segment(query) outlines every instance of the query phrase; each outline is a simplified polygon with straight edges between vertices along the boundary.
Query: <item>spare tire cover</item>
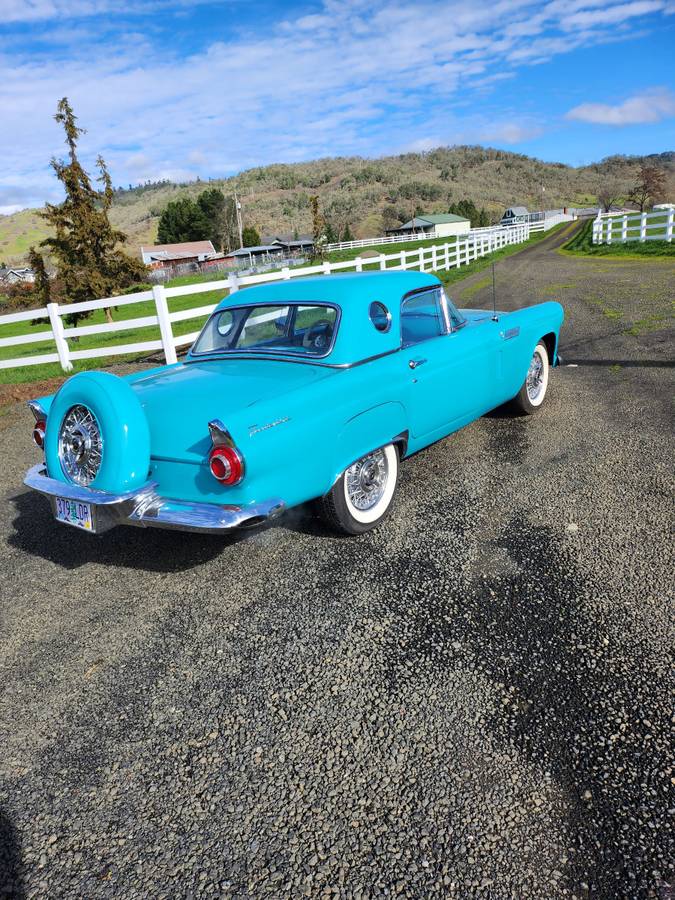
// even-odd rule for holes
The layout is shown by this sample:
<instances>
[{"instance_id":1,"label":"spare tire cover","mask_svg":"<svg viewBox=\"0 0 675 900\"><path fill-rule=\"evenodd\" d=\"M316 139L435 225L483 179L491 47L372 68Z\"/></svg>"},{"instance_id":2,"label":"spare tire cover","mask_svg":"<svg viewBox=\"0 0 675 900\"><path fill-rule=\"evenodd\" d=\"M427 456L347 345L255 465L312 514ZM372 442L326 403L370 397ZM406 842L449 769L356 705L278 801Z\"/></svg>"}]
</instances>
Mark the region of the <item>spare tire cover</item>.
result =
<instances>
[{"instance_id":1,"label":"spare tire cover","mask_svg":"<svg viewBox=\"0 0 675 900\"><path fill-rule=\"evenodd\" d=\"M45 440L45 456L49 477L68 483L78 483L66 474L59 453L59 438L64 420L74 407L85 406L93 415L100 430L101 458L95 476L86 486L107 492L122 493L138 488L148 480L150 456L150 441L148 423L137 396L127 382L111 373L94 371L79 373L70 378L56 394L49 410Z\"/></svg>"}]
</instances>

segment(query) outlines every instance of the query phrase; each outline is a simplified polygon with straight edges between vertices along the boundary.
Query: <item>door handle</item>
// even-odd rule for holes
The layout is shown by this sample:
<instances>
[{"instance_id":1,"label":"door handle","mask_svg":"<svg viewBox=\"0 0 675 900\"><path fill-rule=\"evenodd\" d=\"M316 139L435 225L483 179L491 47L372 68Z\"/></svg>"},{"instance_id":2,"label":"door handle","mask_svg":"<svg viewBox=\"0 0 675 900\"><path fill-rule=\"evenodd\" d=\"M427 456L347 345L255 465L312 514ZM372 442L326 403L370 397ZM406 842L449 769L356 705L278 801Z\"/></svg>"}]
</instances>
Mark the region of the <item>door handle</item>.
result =
<instances>
[{"instance_id":1,"label":"door handle","mask_svg":"<svg viewBox=\"0 0 675 900\"><path fill-rule=\"evenodd\" d=\"M420 358L418 359L411 359L409 362L409 366L411 369L415 369L420 366L427 362L427 358Z\"/></svg>"}]
</instances>

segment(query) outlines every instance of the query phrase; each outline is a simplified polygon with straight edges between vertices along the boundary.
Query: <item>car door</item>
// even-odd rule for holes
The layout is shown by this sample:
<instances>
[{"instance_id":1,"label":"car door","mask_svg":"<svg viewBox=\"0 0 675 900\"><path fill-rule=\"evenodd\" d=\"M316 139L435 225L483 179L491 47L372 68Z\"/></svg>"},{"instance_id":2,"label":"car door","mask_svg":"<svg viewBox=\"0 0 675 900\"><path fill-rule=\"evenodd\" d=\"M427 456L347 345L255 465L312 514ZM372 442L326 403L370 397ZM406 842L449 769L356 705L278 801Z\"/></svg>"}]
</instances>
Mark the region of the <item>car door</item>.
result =
<instances>
[{"instance_id":1,"label":"car door","mask_svg":"<svg viewBox=\"0 0 675 900\"><path fill-rule=\"evenodd\" d=\"M408 370L406 402L412 433L415 438L423 438L449 432L485 412L496 405L498 332L489 318L478 322L450 317L440 287L412 293L403 298L401 309L401 328L402 350L399 364Z\"/></svg>"}]
</instances>

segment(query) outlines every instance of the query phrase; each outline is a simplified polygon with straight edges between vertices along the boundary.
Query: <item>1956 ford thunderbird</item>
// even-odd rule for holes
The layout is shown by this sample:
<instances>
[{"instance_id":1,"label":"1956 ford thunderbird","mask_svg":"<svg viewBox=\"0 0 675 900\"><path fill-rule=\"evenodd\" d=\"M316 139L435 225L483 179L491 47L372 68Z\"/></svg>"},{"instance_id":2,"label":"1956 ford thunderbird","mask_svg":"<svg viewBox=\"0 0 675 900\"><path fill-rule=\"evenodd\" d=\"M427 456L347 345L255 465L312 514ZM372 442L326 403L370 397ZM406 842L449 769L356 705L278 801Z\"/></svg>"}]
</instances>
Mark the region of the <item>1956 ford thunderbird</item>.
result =
<instances>
[{"instance_id":1,"label":"1956 ford thunderbird","mask_svg":"<svg viewBox=\"0 0 675 900\"><path fill-rule=\"evenodd\" d=\"M103 372L81 372L68 379L55 395L29 402L36 419L33 436L45 459L26 473L25 484L50 498L55 519L91 532L102 532L118 524L216 532L260 523L288 508L313 500L332 527L349 534L360 534L378 525L391 509L401 460L510 400L524 415L537 412L546 395L551 367L555 366L563 308L553 301L506 313L456 309L435 276L414 272L383 272L324 276L262 285L234 293L217 306L183 362L123 377Z\"/></svg>"}]
</instances>

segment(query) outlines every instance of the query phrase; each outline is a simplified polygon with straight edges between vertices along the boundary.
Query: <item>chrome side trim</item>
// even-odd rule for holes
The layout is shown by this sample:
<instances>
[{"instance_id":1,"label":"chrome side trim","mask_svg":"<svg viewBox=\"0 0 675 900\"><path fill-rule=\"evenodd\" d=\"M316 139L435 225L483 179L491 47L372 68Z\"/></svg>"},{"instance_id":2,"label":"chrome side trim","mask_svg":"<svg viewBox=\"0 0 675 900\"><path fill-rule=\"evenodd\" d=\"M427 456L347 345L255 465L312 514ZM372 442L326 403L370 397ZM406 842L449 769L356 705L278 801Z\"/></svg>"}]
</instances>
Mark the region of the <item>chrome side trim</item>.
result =
<instances>
[{"instance_id":1,"label":"chrome side trim","mask_svg":"<svg viewBox=\"0 0 675 900\"><path fill-rule=\"evenodd\" d=\"M319 367L336 370L350 369L387 356L399 352L402 348L398 346L384 352L349 363L327 363L316 360L267 355L248 353L236 353L232 350L228 356L221 354L220 356L210 357L209 361L216 359L220 361L227 359L250 359L259 360L264 359L271 362L289 363ZM193 364L204 360L186 358L183 364Z\"/></svg>"},{"instance_id":2,"label":"chrome side trim","mask_svg":"<svg viewBox=\"0 0 675 900\"><path fill-rule=\"evenodd\" d=\"M279 498L273 498L244 506L183 501L164 498L157 495L157 482L148 482L132 492L115 494L62 482L47 476L45 465L39 464L28 470L24 479L24 484L51 499L53 509L56 496L76 501L89 503L93 507L95 533L102 533L119 524L181 530L204 533L218 533L238 527L250 527L281 513L285 507L285 502Z\"/></svg>"}]
</instances>

